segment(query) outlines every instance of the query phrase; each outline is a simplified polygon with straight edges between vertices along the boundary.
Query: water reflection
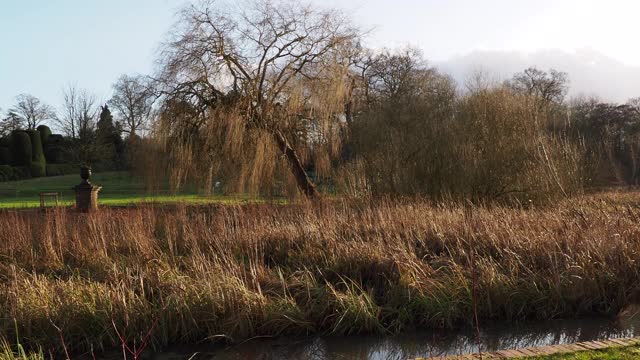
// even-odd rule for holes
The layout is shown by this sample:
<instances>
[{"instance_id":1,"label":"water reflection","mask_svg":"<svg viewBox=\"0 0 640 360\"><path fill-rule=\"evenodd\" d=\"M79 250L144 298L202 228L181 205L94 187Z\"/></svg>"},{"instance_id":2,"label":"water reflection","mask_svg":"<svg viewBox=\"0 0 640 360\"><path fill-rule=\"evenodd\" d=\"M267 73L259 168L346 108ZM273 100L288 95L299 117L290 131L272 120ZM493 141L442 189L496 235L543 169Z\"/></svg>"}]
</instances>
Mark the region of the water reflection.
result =
<instances>
[{"instance_id":1,"label":"water reflection","mask_svg":"<svg viewBox=\"0 0 640 360\"><path fill-rule=\"evenodd\" d=\"M394 336L381 336L320 337L301 339L254 340L237 346L177 349L170 352L151 354L148 358L162 360L185 359L235 359L258 360L300 359L323 360L362 359L381 360L463 354L478 351L476 335L470 330L453 332L419 332ZM637 323L617 324L608 319L596 318L597 319L556 321L533 323L505 324L484 326L481 332L481 343L482 351L491 351L587 341L636 336L640 335L640 328Z\"/></svg>"}]
</instances>

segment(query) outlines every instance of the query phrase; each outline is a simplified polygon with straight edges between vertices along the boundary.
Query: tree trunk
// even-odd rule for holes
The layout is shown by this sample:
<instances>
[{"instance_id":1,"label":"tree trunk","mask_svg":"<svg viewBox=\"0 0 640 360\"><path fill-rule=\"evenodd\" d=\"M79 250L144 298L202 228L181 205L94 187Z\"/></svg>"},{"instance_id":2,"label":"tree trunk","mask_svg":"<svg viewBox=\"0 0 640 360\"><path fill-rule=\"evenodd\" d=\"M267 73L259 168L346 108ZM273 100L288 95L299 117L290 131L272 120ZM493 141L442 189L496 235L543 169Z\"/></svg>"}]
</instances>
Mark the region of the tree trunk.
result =
<instances>
[{"instance_id":1,"label":"tree trunk","mask_svg":"<svg viewBox=\"0 0 640 360\"><path fill-rule=\"evenodd\" d=\"M277 130L274 134L275 141L285 156L289 164L296 181L298 188L304 193L307 198L313 199L319 197L319 194L315 186L307 174L294 148L291 146L282 133Z\"/></svg>"}]
</instances>

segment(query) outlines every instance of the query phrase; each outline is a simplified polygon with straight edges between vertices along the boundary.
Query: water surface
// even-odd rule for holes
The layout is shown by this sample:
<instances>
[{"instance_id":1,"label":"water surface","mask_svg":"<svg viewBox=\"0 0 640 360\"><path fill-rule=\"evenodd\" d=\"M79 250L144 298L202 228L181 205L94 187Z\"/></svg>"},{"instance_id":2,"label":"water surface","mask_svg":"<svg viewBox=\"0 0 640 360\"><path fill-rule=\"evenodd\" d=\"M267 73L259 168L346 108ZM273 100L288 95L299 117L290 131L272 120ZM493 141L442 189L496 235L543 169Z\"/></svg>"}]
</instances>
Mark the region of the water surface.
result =
<instances>
[{"instance_id":1,"label":"water surface","mask_svg":"<svg viewBox=\"0 0 640 360\"><path fill-rule=\"evenodd\" d=\"M423 331L391 336L322 336L307 338L254 339L237 345L229 346L218 345L194 347L175 348L165 352L147 354L146 359L168 360L179 359L215 359L228 360L235 359L254 360L309 359L313 360L366 359L374 360L401 359L472 353L479 352L476 334L470 329L464 330ZM542 322L486 325L481 330L480 338L482 351L493 351L526 347L551 345L636 336L640 336L640 323L636 322L619 323L607 318L593 318L577 320L558 320Z\"/></svg>"}]
</instances>

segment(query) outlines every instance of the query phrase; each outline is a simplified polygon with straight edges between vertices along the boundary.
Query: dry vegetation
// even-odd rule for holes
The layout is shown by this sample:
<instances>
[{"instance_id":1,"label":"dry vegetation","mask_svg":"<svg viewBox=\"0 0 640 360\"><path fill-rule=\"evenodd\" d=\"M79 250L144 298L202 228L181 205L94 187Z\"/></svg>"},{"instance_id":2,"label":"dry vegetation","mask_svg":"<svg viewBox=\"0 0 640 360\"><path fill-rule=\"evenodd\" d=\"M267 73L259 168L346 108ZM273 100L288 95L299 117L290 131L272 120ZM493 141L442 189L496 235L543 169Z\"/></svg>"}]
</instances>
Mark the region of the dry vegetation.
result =
<instances>
[{"instance_id":1,"label":"dry vegetation","mask_svg":"<svg viewBox=\"0 0 640 360\"><path fill-rule=\"evenodd\" d=\"M418 327L445 327L469 324L473 318L473 278L477 279L478 307L480 319L551 318L596 313L615 314L623 305L635 302L639 293L640 230L637 194L632 192L591 195L546 208L466 207L453 204L438 205L419 200L338 202L287 206L265 205L211 207L104 209L97 214L13 212L0 212L0 335L14 342L17 335L24 346L61 350L61 336L71 351L78 352L121 346L118 334L138 346L149 332L154 346L222 340L235 342L260 335L327 333L341 334L397 332Z\"/></svg>"}]
</instances>

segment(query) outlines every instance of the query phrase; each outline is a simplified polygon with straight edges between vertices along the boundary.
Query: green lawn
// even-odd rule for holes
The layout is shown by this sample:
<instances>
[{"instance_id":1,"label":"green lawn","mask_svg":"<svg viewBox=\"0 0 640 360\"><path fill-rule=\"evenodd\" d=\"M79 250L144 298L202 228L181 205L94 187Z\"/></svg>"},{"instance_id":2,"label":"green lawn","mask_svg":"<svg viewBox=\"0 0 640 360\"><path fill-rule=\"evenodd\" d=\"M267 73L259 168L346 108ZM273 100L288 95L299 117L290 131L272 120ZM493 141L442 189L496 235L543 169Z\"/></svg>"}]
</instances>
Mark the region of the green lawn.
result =
<instances>
[{"instance_id":1,"label":"green lawn","mask_svg":"<svg viewBox=\"0 0 640 360\"><path fill-rule=\"evenodd\" d=\"M636 346L612 348L604 350L590 351L578 352L574 353L553 355L551 356L535 357L525 358L532 360L599 360L640 359L640 346L634 345Z\"/></svg>"},{"instance_id":2,"label":"green lawn","mask_svg":"<svg viewBox=\"0 0 640 360\"><path fill-rule=\"evenodd\" d=\"M254 197L246 195L223 196L219 195L207 196L199 195L196 189L186 189L178 194L169 193L167 186L159 192L148 192L144 184L134 178L128 172L107 172L93 174L91 183L102 186L99 199L100 205L123 206L141 203L159 203L163 204L178 203L200 204L215 203L232 203L253 202L260 201ZM64 205L72 205L74 201L74 192L71 188L80 182L79 175L65 175L67 176L47 177L18 181L0 182L0 208L18 208L39 207L39 192L60 192Z\"/></svg>"}]
</instances>

